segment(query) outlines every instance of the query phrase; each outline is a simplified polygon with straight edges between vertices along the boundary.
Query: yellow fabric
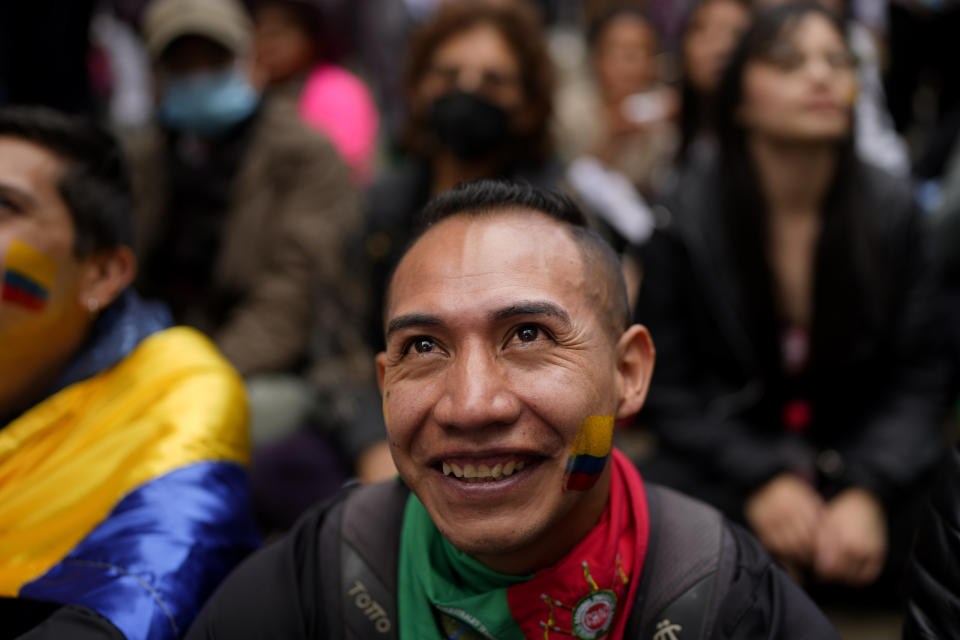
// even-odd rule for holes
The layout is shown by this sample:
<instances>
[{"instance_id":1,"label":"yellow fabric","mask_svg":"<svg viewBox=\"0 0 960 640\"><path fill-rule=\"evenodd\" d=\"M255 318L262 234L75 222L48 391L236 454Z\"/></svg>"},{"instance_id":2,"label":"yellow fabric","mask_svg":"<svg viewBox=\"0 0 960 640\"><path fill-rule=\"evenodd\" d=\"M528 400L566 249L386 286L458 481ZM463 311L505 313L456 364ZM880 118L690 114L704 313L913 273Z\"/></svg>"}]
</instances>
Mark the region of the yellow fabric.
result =
<instances>
[{"instance_id":1,"label":"yellow fabric","mask_svg":"<svg viewBox=\"0 0 960 640\"><path fill-rule=\"evenodd\" d=\"M590 416L582 422L572 449L571 455L588 455L601 458L609 455L612 447L612 438L614 426L614 414L606 416Z\"/></svg>"},{"instance_id":2,"label":"yellow fabric","mask_svg":"<svg viewBox=\"0 0 960 640\"><path fill-rule=\"evenodd\" d=\"M123 496L146 482L191 463L209 460L247 462L249 458L248 415L242 380L208 340L195 330L179 327L152 334L120 363L91 379L70 386L36 406L0 430L0 596L16 596L21 586L48 571L108 515Z\"/></svg>"}]
</instances>

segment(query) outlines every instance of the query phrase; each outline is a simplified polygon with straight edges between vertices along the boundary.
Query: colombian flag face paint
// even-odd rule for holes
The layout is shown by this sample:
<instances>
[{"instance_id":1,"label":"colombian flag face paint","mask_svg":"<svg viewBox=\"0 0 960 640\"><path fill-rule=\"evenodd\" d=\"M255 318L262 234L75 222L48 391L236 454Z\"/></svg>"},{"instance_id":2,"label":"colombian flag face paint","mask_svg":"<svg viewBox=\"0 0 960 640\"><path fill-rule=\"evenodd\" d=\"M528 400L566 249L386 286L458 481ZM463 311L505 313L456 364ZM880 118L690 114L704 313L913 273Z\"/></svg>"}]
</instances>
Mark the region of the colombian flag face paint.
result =
<instances>
[{"instance_id":1,"label":"colombian flag face paint","mask_svg":"<svg viewBox=\"0 0 960 640\"><path fill-rule=\"evenodd\" d=\"M46 306L49 293L55 283L56 265L53 259L18 240L13 240L8 247L4 274L0 290L0 301L23 307L29 310L39 312Z\"/></svg>"},{"instance_id":2,"label":"colombian flag face paint","mask_svg":"<svg viewBox=\"0 0 960 640\"><path fill-rule=\"evenodd\" d=\"M614 423L614 415L605 416L589 416L581 424L568 459L564 476L564 491L585 491L592 488L603 472L611 452Z\"/></svg>"}]
</instances>

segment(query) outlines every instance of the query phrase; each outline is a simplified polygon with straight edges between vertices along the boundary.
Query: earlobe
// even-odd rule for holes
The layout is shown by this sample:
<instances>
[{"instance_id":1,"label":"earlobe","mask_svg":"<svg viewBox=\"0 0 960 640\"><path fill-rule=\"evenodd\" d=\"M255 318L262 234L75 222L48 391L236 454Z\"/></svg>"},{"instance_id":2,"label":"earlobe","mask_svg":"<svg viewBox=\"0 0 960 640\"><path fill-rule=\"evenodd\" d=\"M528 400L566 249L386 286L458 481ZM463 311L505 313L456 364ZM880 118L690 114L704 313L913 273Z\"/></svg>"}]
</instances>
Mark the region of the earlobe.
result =
<instances>
[{"instance_id":1,"label":"earlobe","mask_svg":"<svg viewBox=\"0 0 960 640\"><path fill-rule=\"evenodd\" d=\"M128 247L122 246L112 250L96 252L84 259L80 285L78 292L78 303L92 313L107 307L133 282L136 274L136 259Z\"/></svg>"},{"instance_id":2,"label":"earlobe","mask_svg":"<svg viewBox=\"0 0 960 640\"><path fill-rule=\"evenodd\" d=\"M632 325L624 333L618 342L616 350L616 361L619 395L616 419L626 419L637 413L644 404L653 371L655 358L655 349L648 331L642 325Z\"/></svg>"}]
</instances>

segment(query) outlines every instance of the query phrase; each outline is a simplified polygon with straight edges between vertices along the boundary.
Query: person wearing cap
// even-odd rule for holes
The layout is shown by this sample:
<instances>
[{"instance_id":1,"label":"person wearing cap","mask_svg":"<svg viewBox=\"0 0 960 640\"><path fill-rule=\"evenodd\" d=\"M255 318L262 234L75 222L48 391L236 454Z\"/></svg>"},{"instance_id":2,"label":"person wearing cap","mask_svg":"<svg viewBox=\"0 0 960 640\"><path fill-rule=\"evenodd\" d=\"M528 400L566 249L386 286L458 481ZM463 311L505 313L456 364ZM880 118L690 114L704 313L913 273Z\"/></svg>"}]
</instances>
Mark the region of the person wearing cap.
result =
<instances>
[{"instance_id":1,"label":"person wearing cap","mask_svg":"<svg viewBox=\"0 0 960 640\"><path fill-rule=\"evenodd\" d=\"M153 0L145 10L142 33L154 68L157 102L155 124L130 136L128 146L138 207L137 247L144 264L137 284L142 294L169 302L177 320L206 332L245 378L250 397L254 446L275 444L309 423L330 429L335 444L309 437L318 454L359 464L358 473L378 474L393 472L387 455L364 457L368 451L384 451L382 419L377 415L374 372L355 326L367 294L355 269L348 269L343 248L359 222L358 199L346 167L327 138L303 125L292 100L261 94L251 82L253 26L243 6L235 0ZM318 474L335 465L319 465L314 458L305 473ZM261 487L255 451L254 484ZM334 489L343 481L342 474L330 482ZM365 466L366 459L388 462ZM323 477L310 482L319 487Z\"/></svg>"}]
</instances>

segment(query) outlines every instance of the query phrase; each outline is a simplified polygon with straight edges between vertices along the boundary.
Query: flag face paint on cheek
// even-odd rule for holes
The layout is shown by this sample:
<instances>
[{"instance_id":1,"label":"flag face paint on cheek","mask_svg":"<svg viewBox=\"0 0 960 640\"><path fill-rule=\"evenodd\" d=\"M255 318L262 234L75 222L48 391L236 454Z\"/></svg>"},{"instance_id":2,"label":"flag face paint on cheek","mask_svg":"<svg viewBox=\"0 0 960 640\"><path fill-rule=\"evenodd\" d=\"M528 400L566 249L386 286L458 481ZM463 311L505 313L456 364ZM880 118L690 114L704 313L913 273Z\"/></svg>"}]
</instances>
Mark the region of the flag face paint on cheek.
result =
<instances>
[{"instance_id":1,"label":"flag face paint on cheek","mask_svg":"<svg viewBox=\"0 0 960 640\"><path fill-rule=\"evenodd\" d=\"M4 267L2 283L0 283L0 301L25 308L37 312L42 311L46 306L49 294L54 285L56 274L56 264L53 259L19 240L14 239L9 245Z\"/></svg>"},{"instance_id":2,"label":"flag face paint on cheek","mask_svg":"<svg viewBox=\"0 0 960 640\"><path fill-rule=\"evenodd\" d=\"M612 447L612 439L614 424L614 414L606 416L590 416L581 423L568 459L564 475L563 487L564 491L586 491L594 486L606 466Z\"/></svg>"}]
</instances>

